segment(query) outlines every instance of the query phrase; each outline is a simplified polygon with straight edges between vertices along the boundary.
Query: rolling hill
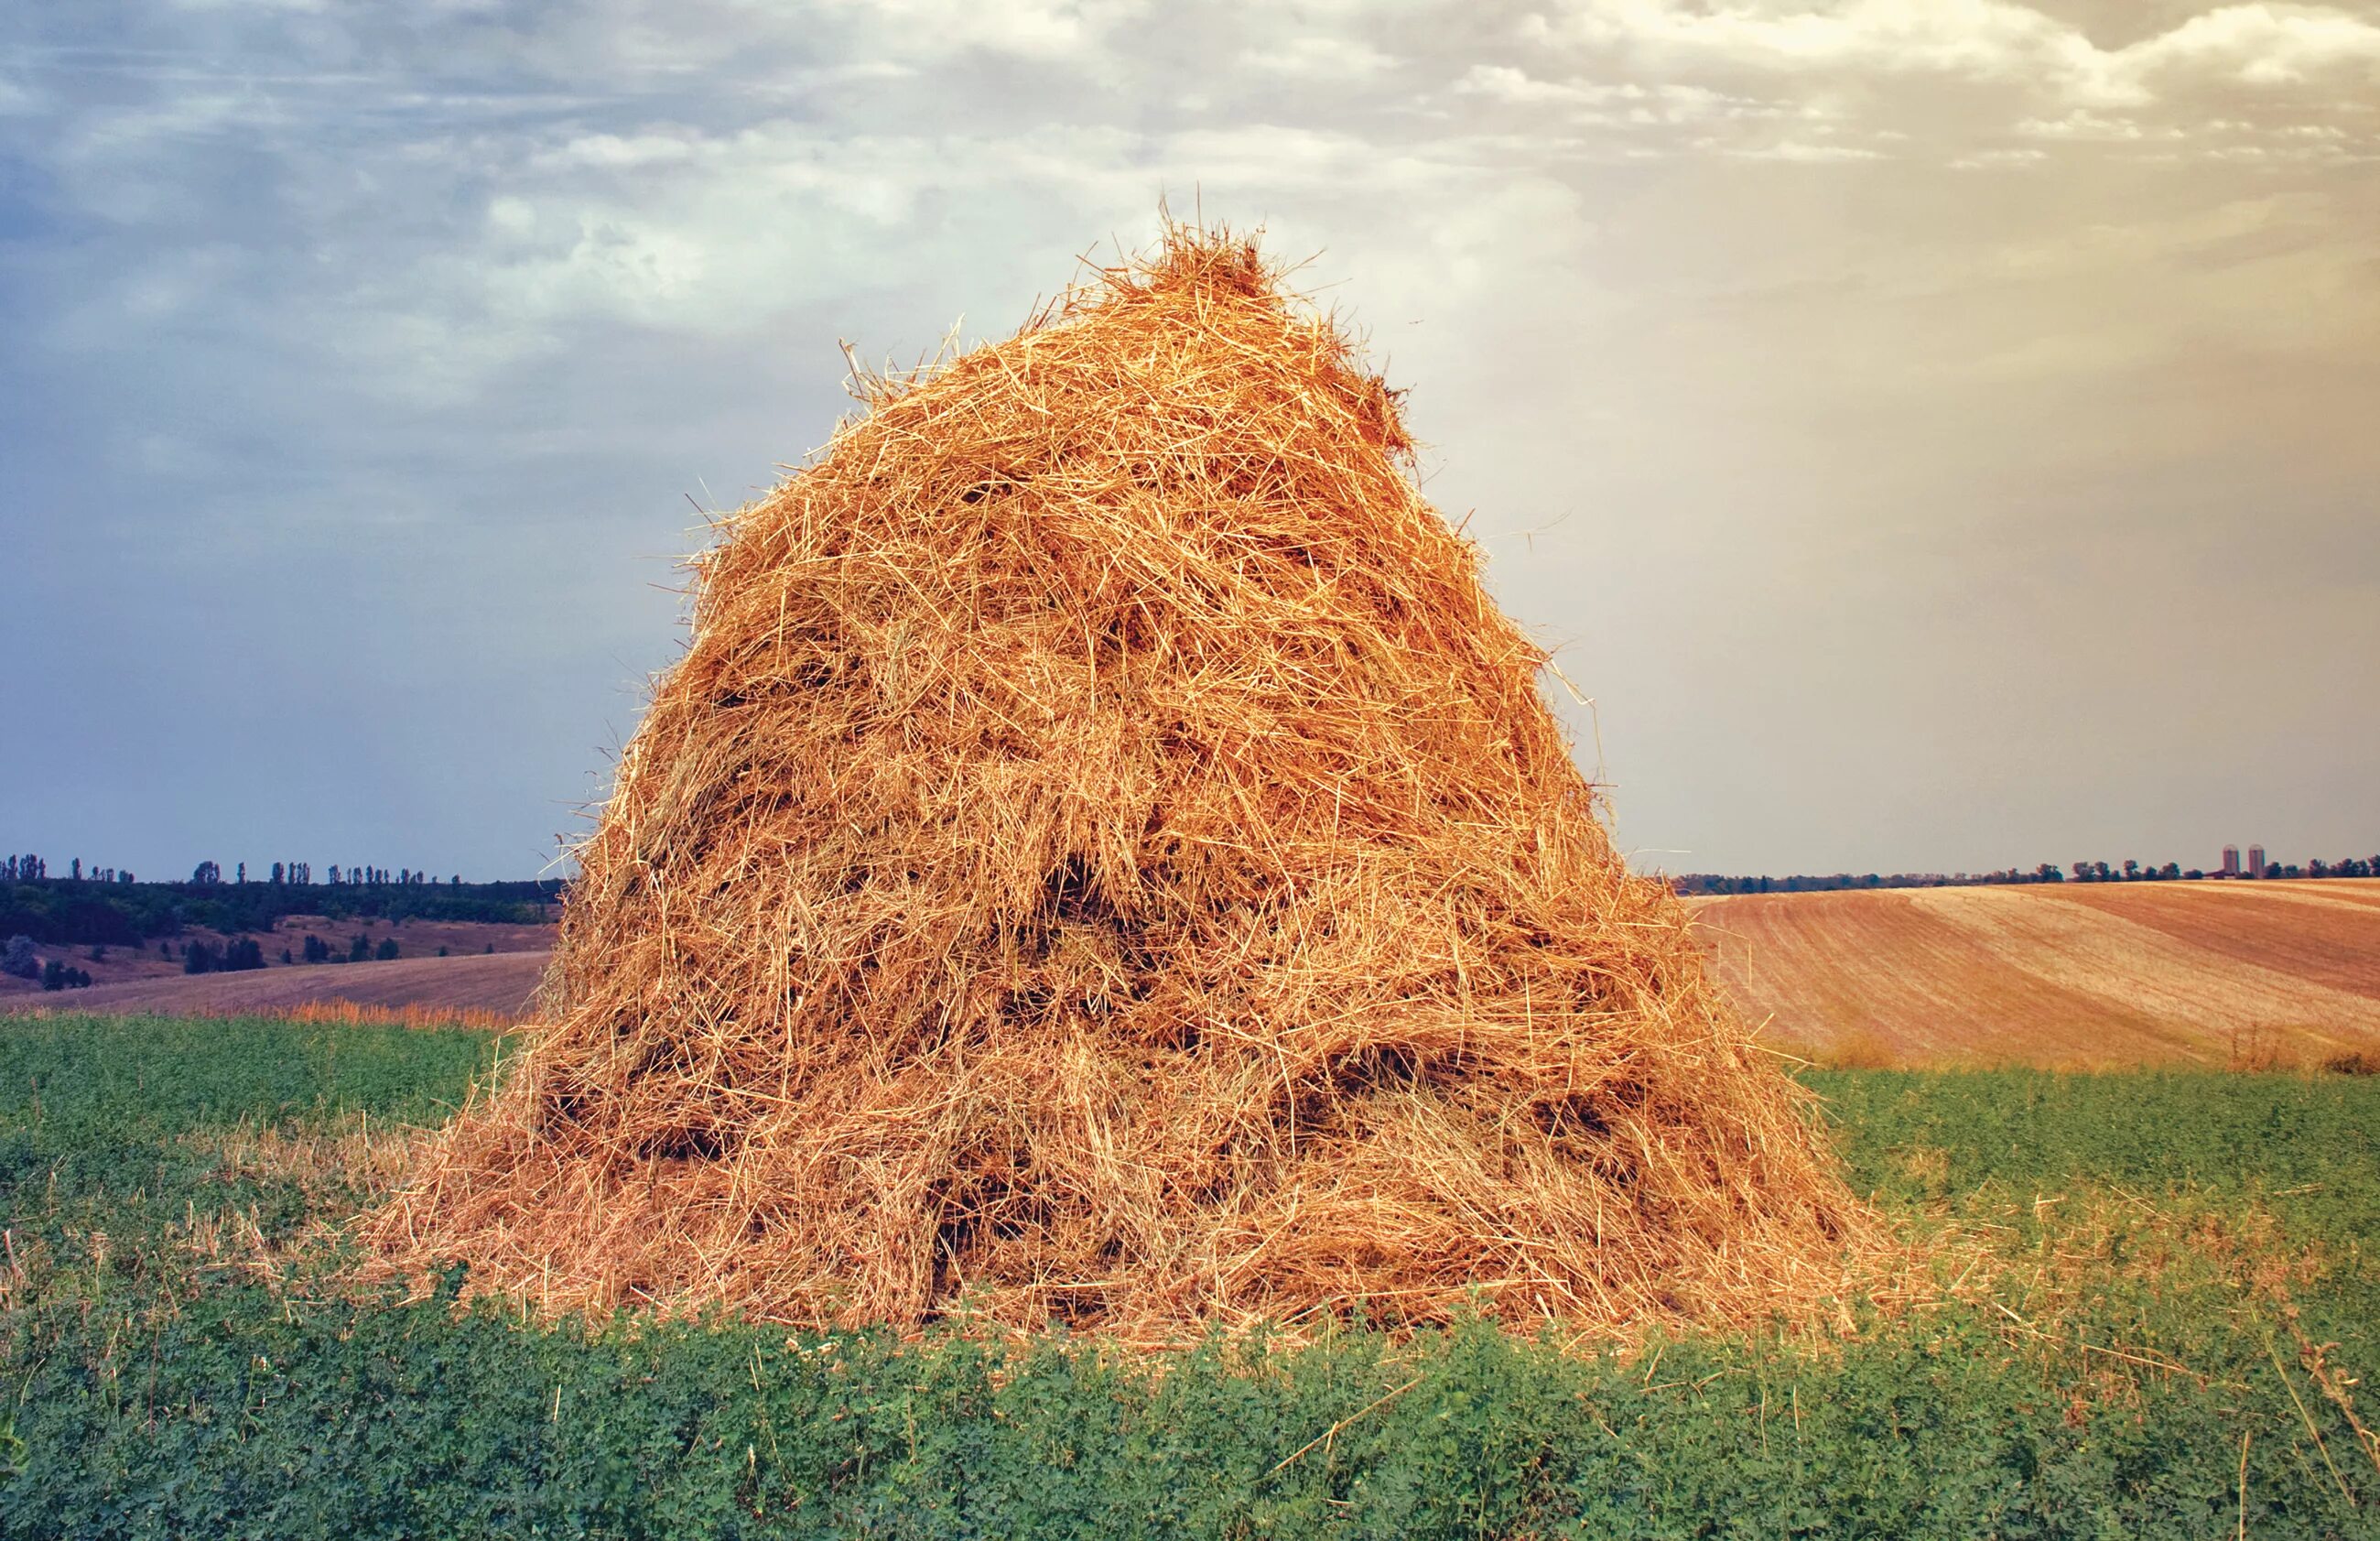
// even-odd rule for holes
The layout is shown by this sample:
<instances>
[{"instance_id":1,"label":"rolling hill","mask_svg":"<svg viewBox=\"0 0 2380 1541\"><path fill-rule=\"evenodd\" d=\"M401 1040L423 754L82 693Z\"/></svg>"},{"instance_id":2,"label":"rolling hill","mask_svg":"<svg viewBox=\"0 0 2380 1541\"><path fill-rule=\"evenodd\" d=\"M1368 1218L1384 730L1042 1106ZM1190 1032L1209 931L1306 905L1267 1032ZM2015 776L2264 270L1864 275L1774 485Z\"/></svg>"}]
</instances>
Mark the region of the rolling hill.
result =
<instances>
[{"instance_id":1,"label":"rolling hill","mask_svg":"<svg viewBox=\"0 0 2380 1541\"><path fill-rule=\"evenodd\" d=\"M2213 1064L2272 1055L2315 1061L2351 1052L2380 1053L2380 880L2029 885L1726 896L1693 900L1698 922L1730 992L1777 1046L1826 1058L1866 1063Z\"/></svg>"},{"instance_id":2,"label":"rolling hill","mask_svg":"<svg viewBox=\"0 0 2380 1541\"><path fill-rule=\"evenodd\" d=\"M30 1009L107 1014L268 1014L316 1002L348 1001L361 1006L485 1011L507 1018L520 1017L542 973L547 955L540 950L269 969L237 972L137 978L66 992L14 994L0 999L0 1010Z\"/></svg>"}]
</instances>

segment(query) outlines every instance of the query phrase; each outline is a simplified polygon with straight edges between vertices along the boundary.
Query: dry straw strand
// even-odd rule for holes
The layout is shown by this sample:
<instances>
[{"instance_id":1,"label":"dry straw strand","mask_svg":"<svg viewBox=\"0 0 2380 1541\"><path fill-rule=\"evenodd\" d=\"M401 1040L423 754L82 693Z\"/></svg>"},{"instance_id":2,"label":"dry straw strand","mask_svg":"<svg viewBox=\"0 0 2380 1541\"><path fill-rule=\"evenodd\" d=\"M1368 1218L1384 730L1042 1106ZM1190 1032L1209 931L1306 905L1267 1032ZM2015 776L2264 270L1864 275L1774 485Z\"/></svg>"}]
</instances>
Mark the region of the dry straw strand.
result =
<instances>
[{"instance_id":1,"label":"dry straw strand","mask_svg":"<svg viewBox=\"0 0 2380 1541\"><path fill-rule=\"evenodd\" d=\"M532 1043L501 1090L452 1124L368 1233L399 1269L464 1260L473 1282L565 1307L723 1305L796 1324L1067 1321L1150 1343L1264 1320L1441 1320L1475 1307L1511 1322L1744 1324L1838 1296L1873 1222L1844 1190L1799 1090L1761 1054L1706 974L1681 905L1662 884L1629 874L1537 684L1545 656L1486 596L1475 551L1416 493L1398 402L1336 327L1288 295L1252 241L1174 226L1150 254L1099 272L1014 336L909 377L855 376L867 410L765 498L731 515L696 569L692 638L625 752L569 896Z\"/></svg>"}]
</instances>

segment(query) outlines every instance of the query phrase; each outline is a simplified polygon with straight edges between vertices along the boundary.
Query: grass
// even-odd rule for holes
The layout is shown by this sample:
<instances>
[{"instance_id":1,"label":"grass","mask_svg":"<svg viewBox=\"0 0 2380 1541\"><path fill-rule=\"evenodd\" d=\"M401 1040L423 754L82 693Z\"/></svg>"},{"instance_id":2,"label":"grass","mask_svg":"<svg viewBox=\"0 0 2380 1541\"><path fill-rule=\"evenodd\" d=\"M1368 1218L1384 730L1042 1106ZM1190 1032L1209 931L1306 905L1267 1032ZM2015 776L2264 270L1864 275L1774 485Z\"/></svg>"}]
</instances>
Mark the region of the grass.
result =
<instances>
[{"instance_id":1,"label":"grass","mask_svg":"<svg viewBox=\"0 0 2380 1541\"><path fill-rule=\"evenodd\" d=\"M795 1334L734 1322L536 1325L492 1307L355 1295L325 1278L339 1222L390 1169L398 1120L434 1120L494 1052L484 1033L361 1026L54 1018L0 1025L0 1535L45 1536L822 1535L2313 1536L2379 1535L2380 1456L2354 1427L2356 1380L2379 1367L2380 1077L1815 1071L1854 1177L1912 1234L1934 1237L1957 1294L1829 1343L1779 1336L1649 1343L1631 1354L1569 1355L1478 1325L1405 1338L1355 1327L1300 1349L1220 1341L1154 1364L1059 1332L1010 1351L963 1338Z\"/></svg>"}]
</instances>

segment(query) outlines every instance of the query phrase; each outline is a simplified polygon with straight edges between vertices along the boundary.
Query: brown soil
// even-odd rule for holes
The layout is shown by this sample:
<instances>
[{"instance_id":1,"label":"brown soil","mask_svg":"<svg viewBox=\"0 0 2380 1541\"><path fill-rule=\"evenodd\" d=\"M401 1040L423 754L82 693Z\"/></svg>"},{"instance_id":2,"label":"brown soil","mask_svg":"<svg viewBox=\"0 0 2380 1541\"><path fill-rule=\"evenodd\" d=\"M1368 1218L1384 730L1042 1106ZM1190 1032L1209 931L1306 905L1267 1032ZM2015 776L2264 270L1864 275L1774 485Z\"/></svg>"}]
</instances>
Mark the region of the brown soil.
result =
<instances>
[{"instance_id":1,"label":"brown soil","mask_svg":"<svg viewBox=\"0 0 2380 1541\"><path fill-rule=\"evenodd\" d=\"M2228 1063L2243 1036L2276 1039L2307 1058L2380 1046L2380 883L2271 880L2254 883L2056 885L1710 897L1695 902L1696 920L1728 987L1777 1044L1820 1056L1893 1063L2018 1062L2042 1064Z\"/></svg>"}]
</instances>

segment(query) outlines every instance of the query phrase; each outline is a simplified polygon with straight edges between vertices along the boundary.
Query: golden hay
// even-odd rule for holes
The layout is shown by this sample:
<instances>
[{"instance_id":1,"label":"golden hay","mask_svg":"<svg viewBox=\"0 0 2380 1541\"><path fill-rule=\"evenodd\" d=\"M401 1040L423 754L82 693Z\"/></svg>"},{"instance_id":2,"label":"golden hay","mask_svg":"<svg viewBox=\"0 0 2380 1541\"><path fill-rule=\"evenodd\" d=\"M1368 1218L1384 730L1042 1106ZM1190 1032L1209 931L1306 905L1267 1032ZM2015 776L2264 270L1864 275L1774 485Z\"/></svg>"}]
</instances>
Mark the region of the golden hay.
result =
<instances>
[{"instance_id":1,"label":"golden hay","mask_svg":"<svg viewBox=\"0 0 2380 1541\"><path fill-rule=\"evenodd\" d=\"M1176 227L1156 253L1070 294L1013 337L916 378L863 380L868 413L765 499L736 513L698 567L693 637L626 751L567 904L534 1045L501 1093L456 1120L368 1235L398 1268L468 1261L474 1288L518 1290L552 1307L722 1304L791 1323L920 1322L958 1313L1021 1327L1058 1319L1155 1342L1261 1318L1442 1319L1472 1302L1508 1321L1730 1323L1809 1306L1844 1280L1846 1250L1870 1230L1811 1130L1802 1095L1760 1055L1705 973L1683 910L1662 885L1629 875L1536 682L1544 656L1483 593L1475 553L1415 493L1395 400L1328 320L1286 299L1252 243Z\"/></svg>"}]
</instances>

